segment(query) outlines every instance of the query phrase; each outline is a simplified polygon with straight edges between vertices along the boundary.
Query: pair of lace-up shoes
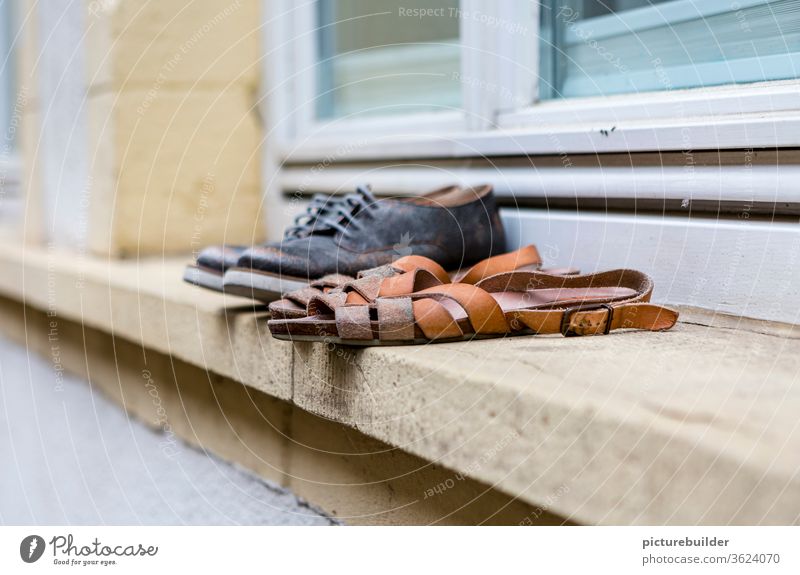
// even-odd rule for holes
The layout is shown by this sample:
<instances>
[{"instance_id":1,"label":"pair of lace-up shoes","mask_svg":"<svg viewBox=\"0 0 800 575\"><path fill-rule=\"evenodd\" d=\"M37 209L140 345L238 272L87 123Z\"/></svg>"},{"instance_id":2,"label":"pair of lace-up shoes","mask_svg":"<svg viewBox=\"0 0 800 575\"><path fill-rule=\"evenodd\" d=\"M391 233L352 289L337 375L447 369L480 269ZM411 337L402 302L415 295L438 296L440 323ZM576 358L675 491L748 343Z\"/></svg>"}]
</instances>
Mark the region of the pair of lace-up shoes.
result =
<instances>
[{"instance_id":1,"label":"pair of lace-up shoes","mask_svg":"<svg viewBox=\"0 0 800 575\"><path fill-rule=\"evenodd\" d=\"M504 251L505 235L491 186L468 188L455 186L439 189L423 196L407 198L376 199L367 186L359 186L354 193L338 198L315 196L308 207L285 232L282 241L253 246L212 246L201 251L194 265L187 266L183 279L195 285L268 303L280 298L282 294L299 289L316 280L332 274L353 277L360 271L384 265L410 254L428 257L448 269L457 269Z\"/></svg>"}]
</instances>

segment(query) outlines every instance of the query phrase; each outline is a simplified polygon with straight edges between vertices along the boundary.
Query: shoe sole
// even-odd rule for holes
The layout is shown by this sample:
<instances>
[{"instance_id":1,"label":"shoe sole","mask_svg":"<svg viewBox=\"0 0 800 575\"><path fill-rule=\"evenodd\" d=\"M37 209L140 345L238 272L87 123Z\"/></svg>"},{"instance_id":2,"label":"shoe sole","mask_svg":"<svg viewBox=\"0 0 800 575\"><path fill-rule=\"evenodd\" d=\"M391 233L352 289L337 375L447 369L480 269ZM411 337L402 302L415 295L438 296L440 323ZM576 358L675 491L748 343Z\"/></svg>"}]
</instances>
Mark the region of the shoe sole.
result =
<instances>
[{"instance_id":1,"label":"shoe sole","mask_svg":"<svg viewBox=\"0 0 800 575\"><path fill-rule=\"evenodd\" d=\"M212 269L194 265L187 265L183 275L183 280L190 284L217 292L224 293L223 278L223 273Z\"/></svg>"},{"instance_id":2,"label":"shoe sole","mask_svg":"<svg viewBox=\"0 0 800 575\"><path fill-rule=\"evenodd\" d=\"M240 268L233 268L225 273L222 283L225 293L250 298L267 304L280 299L284 293L307 287L308 283L305 279Z\"/></svg>"}]
</instances>

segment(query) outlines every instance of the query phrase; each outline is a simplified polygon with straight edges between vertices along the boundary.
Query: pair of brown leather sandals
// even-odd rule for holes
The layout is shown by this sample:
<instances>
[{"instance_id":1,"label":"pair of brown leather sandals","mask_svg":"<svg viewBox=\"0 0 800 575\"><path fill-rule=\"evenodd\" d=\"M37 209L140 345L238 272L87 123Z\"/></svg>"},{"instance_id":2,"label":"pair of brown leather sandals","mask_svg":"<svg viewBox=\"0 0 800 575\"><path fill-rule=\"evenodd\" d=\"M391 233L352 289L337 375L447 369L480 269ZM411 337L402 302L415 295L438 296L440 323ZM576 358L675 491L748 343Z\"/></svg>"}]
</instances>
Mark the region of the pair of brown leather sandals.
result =
<instances>
[{"instance_id":1,"label":"pair of brown leather sandals","mask_svg":"<svg viewBox=\"0 0 800 575\"><path fill-rule=\"evenodd\" d=\"M273 317L268 323L272 335L278 339L364 346L417 344L534 334L599 335L618 329L667 330L677 322L678 312L649 302L654 287L651 278L641 272L623 269L581 276L572 270L540 270L541 260L535 246L527 246L519 250L488 258L462 272L448 273L437 263L426 257L406 256L390 264L360 272L355 279L335 275L323 277L269 305Z\"/></svg>"}]
</instances>

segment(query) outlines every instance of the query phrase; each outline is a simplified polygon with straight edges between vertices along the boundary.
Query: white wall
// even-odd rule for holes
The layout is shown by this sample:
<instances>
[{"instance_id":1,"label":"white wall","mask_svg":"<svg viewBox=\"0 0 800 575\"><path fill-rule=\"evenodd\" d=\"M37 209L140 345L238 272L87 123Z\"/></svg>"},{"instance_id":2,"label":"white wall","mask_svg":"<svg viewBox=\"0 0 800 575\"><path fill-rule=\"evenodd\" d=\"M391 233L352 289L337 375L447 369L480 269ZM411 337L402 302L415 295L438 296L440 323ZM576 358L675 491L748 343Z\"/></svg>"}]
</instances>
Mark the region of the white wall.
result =
<instances>
[{"instance_id":1,"label":"white wall","mask_svg":"<svg viewBox=\"0 0 800 575\"><path fill-rule=\"evenodd\" d=\"M606 269L633 268L649 273L655 280L654 301L700 307L732 315L800 324L800 226L796 223L763 222L745 218L723 219L624 214L600 212L579 214L560 210L508 210L502 211L511 247L535 242L547 264L574 266L587 273Z\"/></svg>"}]
</instances>

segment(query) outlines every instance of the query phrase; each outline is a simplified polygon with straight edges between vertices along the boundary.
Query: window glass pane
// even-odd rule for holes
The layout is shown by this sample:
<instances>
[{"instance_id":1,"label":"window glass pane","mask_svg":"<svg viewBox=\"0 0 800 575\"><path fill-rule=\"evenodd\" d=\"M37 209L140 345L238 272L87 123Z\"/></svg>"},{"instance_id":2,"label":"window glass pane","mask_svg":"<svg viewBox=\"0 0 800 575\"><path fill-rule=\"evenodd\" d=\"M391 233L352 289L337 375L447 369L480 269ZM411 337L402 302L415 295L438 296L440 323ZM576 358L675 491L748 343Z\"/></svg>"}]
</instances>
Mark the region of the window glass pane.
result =
<instances>
[{"instance_id":1,"label":"window glass pane","mask_svg":"<svg viewBox=\"0 0 800 575\"><path fill-rule=\"evenodd\" d=\"M542 67L541 98L583 96L706 86L795 78L800 67L800 0L602 0L545 0L542 7Z\"/></svg>"},{"instance_id":2,"label":"window glass pane","mask_svg":"<svg viewBox=\"0 0 800 575\"><path fill-rule=\"evenodd\" d=\"M317 0L318 23L317 34L319 53L316 111L319 119L357 115L385 115L449 109L461 105L461 91L458 75L460 64L458 0L416 0L399 3L389 0Z\"/></svg>"}]
</instances>

